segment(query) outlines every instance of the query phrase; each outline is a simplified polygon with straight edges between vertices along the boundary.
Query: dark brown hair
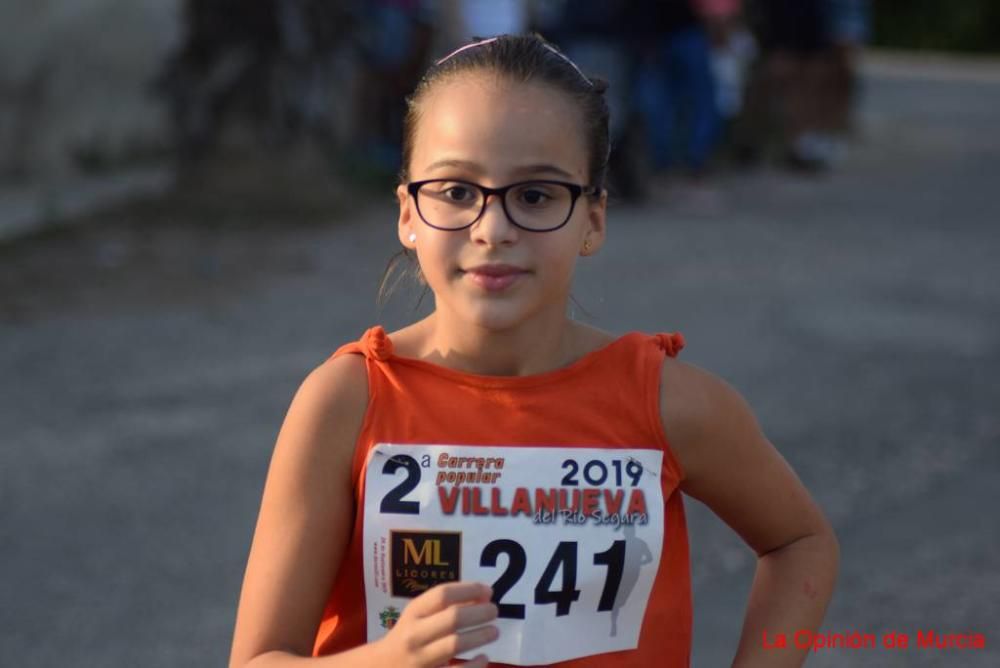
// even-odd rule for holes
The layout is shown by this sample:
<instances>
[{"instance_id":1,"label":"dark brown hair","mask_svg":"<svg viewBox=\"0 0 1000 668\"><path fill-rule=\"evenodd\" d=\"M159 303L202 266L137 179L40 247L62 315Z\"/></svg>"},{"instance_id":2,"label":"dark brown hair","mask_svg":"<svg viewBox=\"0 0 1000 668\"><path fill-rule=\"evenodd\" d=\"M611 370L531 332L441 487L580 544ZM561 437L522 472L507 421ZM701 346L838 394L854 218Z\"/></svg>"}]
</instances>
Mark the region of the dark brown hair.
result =
<instances>
[{"instance_id":1,"label":"dark brown hair","mask_svg":"<svg viewBox=\"0 0 1000 668\"><path fill-rule=\"evenodd\" d=\"M610 151L609 126L609 110L604 94L609 84L603 79L585 76L555 45L536 35L503 35L488 39L478 39L435 62L425 73L407 100L407 111L403 123L402 158L399 181L402 185L409 181L409 170L422 101L436 83L465 72L485 72L497 74L517 83L542 83L561 91L572 99L581 111L587 149L589 185L604 189ZM390 259L380 283L377 304L382 306L408 272L425 287L421 302L428 288L411 250L404 248ZM394 281L389 282L403 261L410 263Z\"/></svg>"}]
</instances>

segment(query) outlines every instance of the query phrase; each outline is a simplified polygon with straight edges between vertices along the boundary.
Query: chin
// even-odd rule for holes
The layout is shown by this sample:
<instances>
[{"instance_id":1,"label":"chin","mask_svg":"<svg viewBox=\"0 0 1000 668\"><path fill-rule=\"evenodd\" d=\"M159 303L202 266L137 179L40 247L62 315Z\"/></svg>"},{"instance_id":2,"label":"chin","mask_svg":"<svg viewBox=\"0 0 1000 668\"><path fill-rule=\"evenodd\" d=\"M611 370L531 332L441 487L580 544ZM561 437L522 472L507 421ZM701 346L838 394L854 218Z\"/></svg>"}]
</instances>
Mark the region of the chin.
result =
<instances>
[{"instance_id":1,"label":"chin","mask_svg":"<svg viewBox=\"0 0 1000 668\"><path fill-rule=\"evenodd\" d=\"M506 331L517 327L530 318L532 312L523 304L508 302L501 303L471 304L462 309L462 319L478 327L495 332Z\"/></svg>"},{"instance_id":2,"label":"chin","mask_svg":"<svg viewBox=\"0 0 1000 668\"><path fill-rule=\"evenodd\" d=\"M526 318L522 314L496 312L496 309L487 309L483 311L493 311L491 312L480 312L471 315L470 322L481 328L496 332L500 332L512 329L524 322Z\"/></svg>"}]
</instances>

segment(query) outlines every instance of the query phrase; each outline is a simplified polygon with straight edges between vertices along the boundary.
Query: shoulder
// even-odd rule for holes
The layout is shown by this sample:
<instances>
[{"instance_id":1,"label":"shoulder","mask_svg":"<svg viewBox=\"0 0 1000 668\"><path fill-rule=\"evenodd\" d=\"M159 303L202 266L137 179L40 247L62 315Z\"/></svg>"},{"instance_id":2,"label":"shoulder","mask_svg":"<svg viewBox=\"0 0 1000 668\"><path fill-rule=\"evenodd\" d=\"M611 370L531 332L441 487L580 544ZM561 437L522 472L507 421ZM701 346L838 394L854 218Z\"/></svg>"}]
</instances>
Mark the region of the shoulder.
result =
<instances>
[{"instance_id":1,"label":"shoulder","mask_svg":"<svg viewBox=\"0 0 1000 668\"><path fill-rule=\"evenodd\" d=\"M353 418L360 423L360 418L367 409L369 396L367 370L364 355L351 353L329 358L310 372L301 383L293 401L333 418L340 420L347 418Z\"/></svg>"},{"instance_id":2,"label":"shoulder","mask_svg":"<svg viewBox=\"0 0 1000 668\"><path fill-rule=\"evenodd\" d=\"M660 412L665 434L682 471L681 489L704 504L739 534L759 556L809 535L832 534L829 525L796 474L765 435L743 396L723 379L694 365L667 358L664 362L661 381Z\"/></svg>"},{"instance_id":3,"label":"shoulder","mask_svg":"<svg viewBox=\"0 0 1000 668\"><path fill-rule=\"evenodd\" d=\"M291 402L278 440L276 454L329 465L349 473L354 443L362 425L369 401L367 373L364 356L356 354L343 354L326 360L310 372L300 384ZM281 452L282 446L295 452Z\"/></svg>"},{"instance_id":4,"label":"shoulder","mask_svg":"<svg viewBox=\"0 0 1000 668\"><path fill-rule=\"evenodd\" d=\"M276 443L272 464L287 483L305 498L309 498L311 509L329 508L329 502L352 488L352 465L357 439L363 425L369 402L367 371L364 355L349 353L329 358L310 372L301 383L291 402Z\"/></svg>"},{"instance_id":5,"label":"shoulder","mask_svg":"<svg viewBox=\"0 0 1000 668\"><path fill-rule=\"evenodd\" d=\"M660 402L664 418L669 419L674 426L694 426L700 423L702 418L709 417L725 403L736 400L739 394L730 384L717 375L696 365L669 356L664 358L661 370L661 391Z\"/></svg>"},{"instance_id":6,"label":"shoulder","mask_svg":"<svg viewBox=\"0 0 1000 668\"><path fill-rule=\"evenodd\" d=\"M309 656L325 603L349 541L354 512L351 469L355 443L364 418L368 400L365 359L352 353L329 358L306 376L292 400L276 442L267 475L238 608L230 665L244 665L253 657L279 649Z\"/></svg>"},{"instance_id":7,"label":"shoulder","mask_svg":"<svg viewBox=\"0 0 1000 668\"><path fill-rule=\"evenodd\" d=\"M699 478L705 470L724 456L733 456L732 450L742 442L763 437L758 422L746 400L733 386L716 374L692 364L666 356L661 371L659 405L661 421L672 450L681 466L686 481L692 482Z\"/></svg>"},{"instance_id":8,"label":"shoulder","mask_svg":"<svg viewBox=\"0 0 1000 668\"><path fill-rule=\"evenodd\" d=\"M266 507L279 508L286 519L310 517L312 521L329 522L332 514L338 513L345 500L351 498L353 485L352 466L356 442L362 428L368 404L366 369L363 355L345 354L325 360L305 377L292 399L276 440L265 487L264 503Z\"/></svg>"},{"instance_id":9,"label":"shoulder","mask_svg":"<svg viewBox=\"0 0 1000 668\"><path fill-rule=\"evenodd\" d=\"M304 389L308 392L326 400L336 399L367 403L368 385L367 371L364 355L359 353L345 353L335 357L331 356L309 373L303 381L300 390Z\"/></svg>"}]
</instances>

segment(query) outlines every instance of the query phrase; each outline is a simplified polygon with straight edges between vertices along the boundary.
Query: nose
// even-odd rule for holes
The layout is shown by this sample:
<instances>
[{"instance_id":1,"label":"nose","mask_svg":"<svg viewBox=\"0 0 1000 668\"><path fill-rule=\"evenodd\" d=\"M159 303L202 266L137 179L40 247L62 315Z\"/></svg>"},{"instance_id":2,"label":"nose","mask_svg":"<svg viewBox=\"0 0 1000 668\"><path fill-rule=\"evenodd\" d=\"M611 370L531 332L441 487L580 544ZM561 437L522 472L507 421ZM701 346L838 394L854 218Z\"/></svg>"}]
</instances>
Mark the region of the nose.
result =
<instances>
[{"instance_id":1,"label":"nose","mask_svg":"<svg viewBox=\"0 0 1000 668\"><path fill-rule=\"evenodd\" d=\"M481 216L470 228L472 240L490 245L508 244L516 241L518 230L509 220L503 206L502 198L496 194L489 194L486 198Z\"/></svg>"}]
</instances>

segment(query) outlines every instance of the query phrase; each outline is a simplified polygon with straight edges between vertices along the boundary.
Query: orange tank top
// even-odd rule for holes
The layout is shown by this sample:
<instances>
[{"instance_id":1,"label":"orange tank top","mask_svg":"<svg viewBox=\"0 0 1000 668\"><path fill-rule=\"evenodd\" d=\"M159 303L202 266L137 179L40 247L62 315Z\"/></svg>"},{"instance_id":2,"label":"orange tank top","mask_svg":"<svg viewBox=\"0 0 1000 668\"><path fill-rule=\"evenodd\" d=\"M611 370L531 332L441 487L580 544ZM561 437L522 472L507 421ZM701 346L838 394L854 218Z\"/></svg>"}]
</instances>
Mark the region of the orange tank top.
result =
<instances>
[{"instance_id":1,"label":"orange tank top","mask_svg":"<svg viewBox=\"0 0 1000 668\"><path fill-rule=\"evenodd\" d=\"M689 548L680 482L683 474L663 431L658 403L663 356L676 356L685 343L681 334L628 333L561 369L534 375L510 377L469 374L424 361L394 355L392 342L380 325L368 329L360 340L343 345L332 355L361 354L366 358L370 402L355 446L352 468L355 514L350 542L326 603L314 644L313 657L337 653L368 642L372 632L391 628L402 604L385 606L374 594L413 596L427 586L427 578L467 579L470 567L498 567L480 572L506 575L504 584L484 576L476 578L507 592L499 603L511 602L512 615L562 623L580 617L572 635L601 637L600 643L613 643L633 634L631 648L557 660L520 658L516 665L554 665L574 668L628 666L689 667L692 624ZM462 557L463 573L455 570L458 551L470 549L470 523L482 517L497 526L511 526L515 516L524 530L548 519L546 511L567 509L615 519L616 527L601 528L609 538L589 552L568 540L518 550L518 531L490 544L492 552ZM376 475L392 488L389 495L379 491L381 509L407 513L407 506L434 505L444 526L414 526L416 515L387 515L410 523L373 538L370 516L366 517L366 477L369 491ZM637 526L647 538L636 561L626 558L627 521L643 522L647 510L655 526ZM420 458L425 482L438 482L425 496L407 484L408 466ZM631 588L634 599L644 587L645 605L631 623L620 592ZM532 464L539 472L517 469L521 447L537 462L547 462L559 453L551 465ZM573 581L577 570L591 572L597 584L589 590ZM518 483L518 476L542 475L545 483ZM511 578L521 575L527 589L511 589ZM642 465L631 455L616 457L616 453L641 453ZM378 507L371 491L367 512ZM662 505L653 510L653 500L662 493ZM644 498L635 482L648 485ZM661 543L650 539L654 532L663 537ZM385 456L409 452L415 457ZM551 524L553 535L563 525Z\"/></svg>"}]
</instances>

